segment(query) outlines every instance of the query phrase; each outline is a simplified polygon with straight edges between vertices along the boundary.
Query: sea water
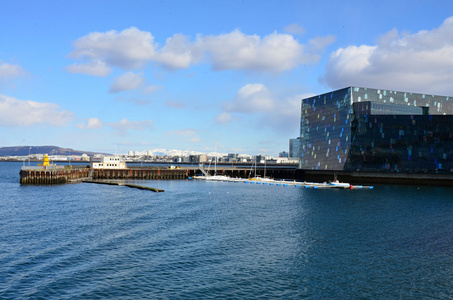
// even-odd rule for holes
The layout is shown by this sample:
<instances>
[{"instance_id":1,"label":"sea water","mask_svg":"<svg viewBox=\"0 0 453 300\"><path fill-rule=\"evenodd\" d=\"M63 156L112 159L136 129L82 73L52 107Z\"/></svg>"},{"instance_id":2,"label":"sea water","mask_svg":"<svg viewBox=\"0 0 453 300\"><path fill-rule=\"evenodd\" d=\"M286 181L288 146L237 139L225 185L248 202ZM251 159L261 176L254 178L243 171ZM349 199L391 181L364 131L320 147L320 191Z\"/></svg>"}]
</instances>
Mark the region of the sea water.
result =
<instances>
[{"instance_id":1,"label":"sea water","mask_svg":"<svg viewBox=\"0 0 453 300\"><path fill-rule=\"evenodd\" d=\"M388 299L453 298L453 188L424 186L377 186L372 190L305 189L301 187L184 180L129 181L137 184L164 189L163 194L120 186L109 186L84 183L48 186L20 186L19 171L22 163L1 162L0 170L0 299L270 299Z\"/></svg>"}]
</instances>

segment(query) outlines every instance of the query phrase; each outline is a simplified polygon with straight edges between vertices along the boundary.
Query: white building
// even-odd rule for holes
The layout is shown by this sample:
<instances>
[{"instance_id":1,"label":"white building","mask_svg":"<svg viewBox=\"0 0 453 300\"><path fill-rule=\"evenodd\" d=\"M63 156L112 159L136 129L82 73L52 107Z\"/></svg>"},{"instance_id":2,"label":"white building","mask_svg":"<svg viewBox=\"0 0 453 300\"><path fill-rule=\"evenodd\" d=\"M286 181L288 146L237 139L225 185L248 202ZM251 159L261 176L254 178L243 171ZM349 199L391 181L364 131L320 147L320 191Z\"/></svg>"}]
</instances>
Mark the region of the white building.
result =
<instances>
[{"instance_id":1,"label":"white building","mask_svg":"<svg viewBox=\"0 0 453 300\"><path fill-rule=\"evenodd\" d=\"M126 162L122 160L123 159L117 156L103 156L100 161L92 162L90 163L90 167L93 169L126 169Z\"/></svg>"}]
</instances>

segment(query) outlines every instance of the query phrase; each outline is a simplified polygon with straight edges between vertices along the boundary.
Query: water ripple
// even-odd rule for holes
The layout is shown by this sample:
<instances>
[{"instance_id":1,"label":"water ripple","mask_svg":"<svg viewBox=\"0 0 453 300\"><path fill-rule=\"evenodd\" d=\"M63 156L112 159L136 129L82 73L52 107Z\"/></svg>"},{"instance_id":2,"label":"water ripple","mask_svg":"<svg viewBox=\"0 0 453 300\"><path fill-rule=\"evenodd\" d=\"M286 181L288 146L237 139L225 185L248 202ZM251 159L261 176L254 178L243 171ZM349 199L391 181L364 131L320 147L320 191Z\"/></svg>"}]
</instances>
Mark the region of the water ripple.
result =
<instances>
[{"instance_id":1,"label":"water ripple","mask_svg":"<svg viewBox=\"0 0 453 300\"><path fill-rule=\"evenodd\" d=\"M345 191L311 190L289 187L240 185L231 183L172 181L144 181L139 183L164 189L164 193L153 193L116 186L102 186L82 184L47 187L22 187L10 181L10 176L2 180L0 168L0 188L8 186L7 197L0 200L0 299L95 299L99 298L132 299L268 299L431 298L452 298L453 262L452 256L453 202L449 197L451 189L428 188L424 190L408 187L379 187L372 191Z\"/></svg>"}]
</instances>

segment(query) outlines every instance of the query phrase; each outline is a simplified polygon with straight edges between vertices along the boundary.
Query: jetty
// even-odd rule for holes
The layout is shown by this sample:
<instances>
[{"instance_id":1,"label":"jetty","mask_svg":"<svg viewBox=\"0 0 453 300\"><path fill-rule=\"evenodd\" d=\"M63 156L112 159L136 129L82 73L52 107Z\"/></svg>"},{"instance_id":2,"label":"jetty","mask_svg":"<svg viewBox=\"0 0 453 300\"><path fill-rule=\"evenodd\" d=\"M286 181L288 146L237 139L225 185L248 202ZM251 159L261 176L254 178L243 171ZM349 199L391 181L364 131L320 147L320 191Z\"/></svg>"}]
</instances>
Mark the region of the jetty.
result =
<instances>
[{"instance_id":1,"label":"jetty","mask_svg":"<svg viewBox=\"0 0 453 300\"><path fill-rule=\"evenodd\" d=\"M161 189L150 187L140 185L130 184L122 182L103 181L99 180L82 180L82 182L87 183L101 184L110 185L124 186L132 188L142 189L143 190L147 190L155 192L165 192L163 191L165 190Z\"/></svg>"},{"instance_id":2,"label":"jetty","mask_svg":"<svg viewBox=\"0 0 453 300\"><path fill-rule=\"evenodd\" d=\"M50 164L47 153L42 163L37 166L23 166L20 171L20 183L24 185L47 185L94 181L98 183L101 181L106 182L114 180L149 180L188 179L191 173L194 174L196 170L178 168L174 169L166 167L136 167L128 168L125 163L117 157L105 157L99 162L91 162L90 166L84 165L80 166L68 165L60 165Z\"/></svg>"},{"instance_id":3,"label":"jetty","mask_svg":"<svg viewBox=\"0 0 453 300\"><path fill-rule=\"evenodd\" d=\"M208 177L204 176L196 176L192 179L198 180L215 181L241 183L261 185L276 186L288 186L308 188L319 189L373 189L375 186L353 185L348 183L340 182L337 180L329 182L322 182L322 183L291 180L276 180L268 178L262 178L258 177L250 178L232 178L225 176L212 176Z\"/></svg>"},{"instance_id":4,"label":"jetty","mask_svg":"<svg viewBox=\"0 0 453 300\"><path fill-rule=\"evenodd\" d=\"M85 167L69 166L56 166L53 165L49 166L23 167L20 171L20 184L25 185L44 185L63 184L73 182L81 181L82 179L89 178L90 174L90 169Z\"/></svg>"},{"instance_id":5,"label":"jetty","mask_svg":"<svg viewBox=\"0 0 453 300\"><path fill-rule=\"evenodd\" d=\"M164 167L116 169L92 169L87 166L58 166L52 165L48 166L23 167L20 171L20 183L24 185L47 185L73 183L91 180L159 180L182 179L188 179L190 174L195 174L195 170L185 169L169 169Z\"/></svg>"}]
</instances>

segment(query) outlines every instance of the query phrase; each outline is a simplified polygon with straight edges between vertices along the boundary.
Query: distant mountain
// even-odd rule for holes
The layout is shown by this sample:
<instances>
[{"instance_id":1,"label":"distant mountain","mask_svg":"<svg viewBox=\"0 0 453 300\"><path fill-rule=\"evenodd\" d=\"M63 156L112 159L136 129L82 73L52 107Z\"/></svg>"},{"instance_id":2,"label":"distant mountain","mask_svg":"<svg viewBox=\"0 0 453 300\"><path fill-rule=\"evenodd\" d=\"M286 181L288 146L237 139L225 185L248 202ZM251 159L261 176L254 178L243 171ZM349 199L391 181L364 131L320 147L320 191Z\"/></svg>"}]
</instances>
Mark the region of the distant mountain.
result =
<instances>
[{"instance_id":1,"label":"distant mountain","mask_svg":"<svg viewBox=\"0 0 453 300\"><path fill-rule=\"evenodd\" d=\"M70 156L71 155L78 155L87 154L88 156L92 156L96 154L109 155L113 155L109 153L94 152L70 149L71 148L63 148L56 146L14 146L12 147L0 147L0 157L13 156L26 156L30 154L37 154L60 155ZM140 155L171 156L184 156L204 154L202 152L187 150L164 149L160 149L154 149L145 151L141 151L137 154ZM229 155L226 153L211 152L209 153L205 153L209 156L215 156L220 157ZM250 157L250 155L239 155L244 156Z\"/></svg>"},{"instance_id":2,"label":"distant mountain","mask_svg":"<svg viewBox=\"0 0 453 300\"><path fill-rule=\"evenodd\" d=\"M201 152L187 150L185 151L177 150L171 149L173 150L161 149L154 149L150 150L141 152L143 154L147 154L149 153L153 155L160 156L179 156L198 155L203 153Z\"/></svg>"},{"instance_id":3,"label":"distant mountain","mask_svg":"<svg viewBox=\"0 0 453 300\"><path fill-rule=\"evenodd\" d=\"M144 151L138 152L139 155L149 155L147 154L158 156L184 156L195 155L206 154L209 156L216 156L220 157L229 155L227 154L229 153L221 153L215 152L205 153L197 151L187 150L164 149L163 149L159 149L155 149Z\"/></svg>"},{"instance_id":4,"label":"distant mountain","mask_svg":"<svg viewBox=\"0 0 453 300\"><path fill-rule=\"evenodd\" d=\"M55 146L15 146L11 147L0 147L0 156L26 156L30 154L37 154L60 155L68 155L66 156L75 155L79 155L86 154L90 156L97 154L104 154L108 155L108 153L103 153L84 151L67 148L63 148Z\"/></svg>"}]
</instances>

